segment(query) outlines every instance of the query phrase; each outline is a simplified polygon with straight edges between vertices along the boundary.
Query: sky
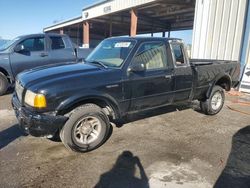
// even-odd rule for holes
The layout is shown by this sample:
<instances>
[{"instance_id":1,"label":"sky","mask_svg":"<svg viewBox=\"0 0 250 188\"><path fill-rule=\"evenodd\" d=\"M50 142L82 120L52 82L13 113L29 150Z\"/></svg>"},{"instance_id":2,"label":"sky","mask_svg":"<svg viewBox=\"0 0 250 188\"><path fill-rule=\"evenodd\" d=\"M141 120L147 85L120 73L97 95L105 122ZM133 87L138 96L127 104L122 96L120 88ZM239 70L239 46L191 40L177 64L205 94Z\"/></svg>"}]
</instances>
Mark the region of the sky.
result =
<instances>
[{"instance_id":1,"label":"sky","mask_svg":"<svg viewBox=\"0 0 250 188\"><path fill-rule=\"evenodd\" d=\"M7 39L12 39L20 35L35 33L41 33L44 27L52 25L54 21L61 21L66 20L70 18L76 17L81 15L81 11L83 7L87 6L101 0L37 0L0 0L0 38ZM192 39L192 31L180 31L178 32L172 32L171 37L183 38L185 42L190 44Z\"/></svg>"}]
</instances>

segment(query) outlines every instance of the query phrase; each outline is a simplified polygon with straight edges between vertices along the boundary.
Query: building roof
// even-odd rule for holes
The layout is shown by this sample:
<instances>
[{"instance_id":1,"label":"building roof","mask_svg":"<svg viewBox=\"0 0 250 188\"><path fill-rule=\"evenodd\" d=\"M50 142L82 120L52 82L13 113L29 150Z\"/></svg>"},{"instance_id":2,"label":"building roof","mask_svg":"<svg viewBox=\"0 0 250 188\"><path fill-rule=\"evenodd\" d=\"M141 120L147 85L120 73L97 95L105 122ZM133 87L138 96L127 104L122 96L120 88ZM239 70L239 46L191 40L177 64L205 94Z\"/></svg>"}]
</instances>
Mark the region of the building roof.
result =
<instances>
[{"instance_id":1,"label":"building roof","mask_svg":"<svg viewBox=\"0 0 250 188\"><path fill-rule=\"evenodd\" d=\"M91 33L95 33L97 35L102 35L112 23L112 33L114 36L125 35L130 33L130 10L135 9L137 13L138 21L137 34L153 33L167 31L181 30L186 29L192 29L194 21L195 0L126 0L128 1L120 0L107 0L103 1L100 1L90 6L86 7L82 10L82 16L77 17L60 23L58 23L44 29L44 33L45 32L56 30L66 27L70 26L71 30L79 30L79 27L83 28L81 23L85 21L89 21L90 25Z\"/></svg>"},{"instance_id":2,"label":"building roof","mask_svg":"<svg viewBox=\"0 0 250 188\"><path fill-rule=\"evenodd\" d=\"M82 11L83 10L85 10L99 5L104 3L108 1L111 1L109 0L100 0L98 1L93 3L87 6L83 7Z\"/></svg>"},{"instance_id":3,"label":"building roof","mask_svg":"<svg viewBox=\"0 0 250 188\"><path fill-rule=\"evenodd\" d=\"M91 19L92 18L101 17L112 13L129 9L137 6L141 6L148 3L153 2L158 0L135 0L124 2L124 0L101 0L97 2L83 8L82 11L82 15L69 19L63 21L44 28L44 32L45 32L61 28L78 23L82 22L82 21Z\"/></svg>"},{"instance_id":4,"label":"building roof","mask_svg":"<svg viewBox=\"0 0 250 188\"><path fill-rule=\"evenodd\" d=\"M45 32L56 29L68 26L74 24L82 22L82 16L79 16L72 18L56 23L50 26L45 27L43 30Z\"/></svg>"}]
</instances>

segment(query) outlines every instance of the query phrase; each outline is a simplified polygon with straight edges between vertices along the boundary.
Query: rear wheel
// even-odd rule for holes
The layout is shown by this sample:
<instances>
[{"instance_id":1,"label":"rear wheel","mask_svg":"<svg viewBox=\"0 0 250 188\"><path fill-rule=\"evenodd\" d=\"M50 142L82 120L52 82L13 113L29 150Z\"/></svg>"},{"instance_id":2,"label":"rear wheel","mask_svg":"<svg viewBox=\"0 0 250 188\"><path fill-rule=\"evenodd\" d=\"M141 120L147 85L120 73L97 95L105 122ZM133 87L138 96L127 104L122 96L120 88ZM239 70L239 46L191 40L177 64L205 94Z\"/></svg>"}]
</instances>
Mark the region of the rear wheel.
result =
<instances>
[{"instance_id":1,"label":"rear wheel","mask_svg":"<svg viewBox=\"0 0 250 188\"><path fill-rule=\"evenodd\" d=\"M209 98L205 101L201 101L200 104L201 109L205 114L210 115L214 115L220 112L224 104L225 96L223 88L219 86L214 86L214 87Z\"/></svg>"},{"instance_id":2,"label":"rear wheel","mask_svg":"<svg viewBox=\"0 0 250 188\"><path fill-rule=\"evenodd\" d=\"M68 149L79 152L87 152L97 148L103 144L106 140L108 136L110 128L110 123L107 116L102 109L98 106L94 104L88 104L81 106L71 112L68 120L60 132L60 137L63 143Z\"/></svg>"},{"instance_id":3,"label":"rear wheel","mask_svg":"<svg viewBox=\"0 0 250 188\"><path fill-rule=\"evenodd\" d=\"M6 92L8 88L9 83L8 82L8 81L5 75L4 74L0 72L0 96L4 95Z\"/></svg>"}]
</instances>

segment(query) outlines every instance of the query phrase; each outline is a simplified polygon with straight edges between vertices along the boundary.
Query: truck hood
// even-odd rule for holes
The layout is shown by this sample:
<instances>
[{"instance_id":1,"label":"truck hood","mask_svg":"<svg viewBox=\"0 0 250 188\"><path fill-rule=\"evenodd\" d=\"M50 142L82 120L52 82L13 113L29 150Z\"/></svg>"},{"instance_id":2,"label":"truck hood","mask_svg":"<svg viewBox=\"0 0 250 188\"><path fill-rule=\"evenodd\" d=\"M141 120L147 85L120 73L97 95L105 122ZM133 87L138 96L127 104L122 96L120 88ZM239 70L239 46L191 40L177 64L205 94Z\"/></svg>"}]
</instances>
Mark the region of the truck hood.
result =
<instances>
[{"instance_id":1,"label":"truck hood","mask_svg":"<svg viewBox=\"0 0 250 188\"><path fill-rule=\"evenodd\" d=\"M84 76L82 75L90 74L94 72L102 72L102 68L93 65L81 63L63 63L63 64L40 67L23 72L18 75L17 78L22 85L27 88L34 85L38 84L42 85L49 82L64 80L67 81L71 79L69 78L74 78Z\"/></svg>"}]
</instances>

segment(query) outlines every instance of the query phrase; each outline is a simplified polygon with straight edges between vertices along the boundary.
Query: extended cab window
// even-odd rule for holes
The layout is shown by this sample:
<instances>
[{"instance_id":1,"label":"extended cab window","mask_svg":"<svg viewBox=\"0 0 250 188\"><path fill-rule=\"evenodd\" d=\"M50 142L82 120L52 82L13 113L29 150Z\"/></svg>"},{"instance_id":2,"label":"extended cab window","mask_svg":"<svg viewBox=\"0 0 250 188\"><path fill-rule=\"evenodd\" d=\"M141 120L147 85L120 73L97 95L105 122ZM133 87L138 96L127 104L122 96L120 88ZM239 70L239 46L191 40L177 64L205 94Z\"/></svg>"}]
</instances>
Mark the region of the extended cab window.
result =
<instances>
[{"instance_id":1,"label":"extended cab window","mask_svg":"<svg viewBox=\"0 0 250 188\"><path fill-rule=\"evenodd\" d=\"M141 45L134 58L133 63L142 63L146 66L146 70L162 69L166 67L167 65L167 64L166 45L162 42L147 42L149 43L144 43Z\"/></svg>"},{"instance_id":2,"label":"extended cab window","mask_svg":"<svg viewBox=\"0 0 250 188\"><path fill-rule=\"evenodd\" d=\"M30 38L25 40L20 43L20 45L23 45L24 49L28 51L43 51L44 49L44 37L37 37L35 38Z\"/></svg>"},{"instance_id":3,"label":"extended cab window","mask_svg":"<svg viewBox=\"0 0 250 188\"><path fill-rule=\"evenodd\" d=\"M178 43L173 43L171 44L174 55L176 65L178 66L185 65L185 61L184 56L182 45Z\"/></svg>"},{"instance_id":4,"label":"extended cab window","mask_svg":"<svg viewBox=\"0 0 250 188\"><path fill-rule=\"evenodd\" d=\"M51 49L54 50L61 49L65 48L65 45L63 40L62 37L59 37L55 36L57 37L52 36L51 38L50 36L51 42Z\"/></svg>"}]
</instances>

